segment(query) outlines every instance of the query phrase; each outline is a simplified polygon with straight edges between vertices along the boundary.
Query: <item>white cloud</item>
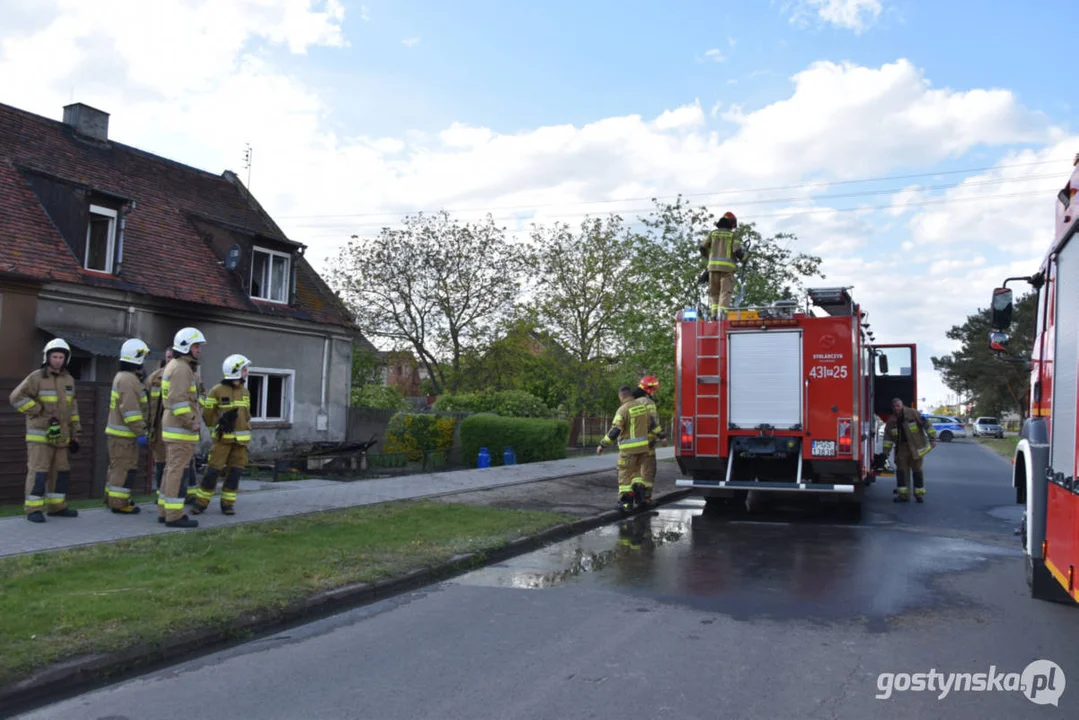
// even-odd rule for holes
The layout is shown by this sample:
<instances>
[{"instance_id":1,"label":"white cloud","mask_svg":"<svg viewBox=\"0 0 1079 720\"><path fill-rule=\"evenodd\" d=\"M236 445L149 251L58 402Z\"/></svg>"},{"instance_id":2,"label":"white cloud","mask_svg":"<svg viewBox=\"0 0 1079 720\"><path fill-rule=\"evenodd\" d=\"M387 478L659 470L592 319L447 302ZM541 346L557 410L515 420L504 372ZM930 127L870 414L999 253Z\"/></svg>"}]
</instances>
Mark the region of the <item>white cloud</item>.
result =
<instances>
[{"instance_id":1,"label":"white cloud","mask_svg":"<svg viewBox=\"0 0 1079 720\"><path fill-rule=\"evenodd\" d=\"M911 185L894 194L890 202L892 206L886 212L893 217L897 217L910 211L913 203L924 201L928 197L928 192L922 189L917 185Z\"/></svg>"},{"instance_id":2,"label":"white cloud","mask_svg":"<svg viewBox=\"0 0 1079 720\"><path fill-rule=\"evenodd\" d=\"M840 28L852 30L857 34L862 33L880 17L883 8L880 0L798 0L792 10L791 21L800 24L805 24L807 16L814 16L820 21Z\"/></svg>"},{"instance_id":3,"label":"white cloud","mask_svg":"<svg viewBox=\"0 0 1079 720\"><path fill-rule=\"evenodd\" d=\"M421 39L420 37L411 37L404 39L401 41L405 46L410 48L420 43Z\"/></svg>"},{"instance_id":4,"label":"white cloud","mask_svg":"<svg viewBox=\"0 0 1079 720\"><path fill-rule=\"evenodd\" d=\"M971 152L1029 143L1049 146L1010 155L1002 164L1063 157L1062 163L1027 172L1067 174L1079 139L1056 136L1044 115L1025 109L1008 90L932 88L920 70L904 59L878 67L818 62L792 77L789 96L764 107L741 107L729 93L706 114L699 99L646 117L636 113L599 119L584 125L551 125L509 133L457 123L431 133L404 128L392 137L369 136L360 128L339 129L332 115L336 94L319 95L295 76L311 47L347 49L342 4L334 0L159 0L144 2L54 0L34 6L0 28L0 101L56 118L71 97L111 113L110 134L116 139L213 172L239 168L245 143L254 146L253 191L291 236L310 245L307 257L321 266L351 234L372 234L407 212L449 208L462 218L479 218L487 211L516 228L531 220L579 222L584 214L616 211L632 219L652 206L647 198L685 193L692 201L735 210L743 221L758 220L764 232L795 231L798 249L823 255L829 284L851 283L871 311L879 340L911 338L935 352L947 352L943 332L985 303L981 294L1012 270L1029 272L1051 229L1053 193L1010 201L917 206L927 185L957 182L958 177L883 185L880 199L837 199L851 187L806 187L804 183L922 172ZM1008 267L993 263L977 242L1005 243L1018 254ZM906 205L907 215L844 211L856 203ZM995 188L972 182L939 197L958 201ZM1045 189L1059 182L1022 176L1015 188ZM170 40L145 29L167 24L176 30ZM904 217L910 225L891 229L890 244L881 242L882 232ZM983 180L1013 179L1003 167ZM908 289L902 302L895 300L898 286Z\"/></svg>"},{"instance_id":5,"label":"white cloud","mask_svg":"<svg viewBox=\"0 0 1079 720\"><path fill-rule=\"evenodd\" d=\"M360 19L365 22L370 22L369 10L368 5L360 5Z\"/></svg>"},{"instance_id":6,"label":"white cloud","mask_svg":"<svg viewBox=\"0 0 1079 720\"><path fill-rule=\"evenodd\" d=\"M722 62L726 59L722 52L717 48L712 48L705 52L706 57L710 58L717 62Z\"/></svg>"}]
</instances>

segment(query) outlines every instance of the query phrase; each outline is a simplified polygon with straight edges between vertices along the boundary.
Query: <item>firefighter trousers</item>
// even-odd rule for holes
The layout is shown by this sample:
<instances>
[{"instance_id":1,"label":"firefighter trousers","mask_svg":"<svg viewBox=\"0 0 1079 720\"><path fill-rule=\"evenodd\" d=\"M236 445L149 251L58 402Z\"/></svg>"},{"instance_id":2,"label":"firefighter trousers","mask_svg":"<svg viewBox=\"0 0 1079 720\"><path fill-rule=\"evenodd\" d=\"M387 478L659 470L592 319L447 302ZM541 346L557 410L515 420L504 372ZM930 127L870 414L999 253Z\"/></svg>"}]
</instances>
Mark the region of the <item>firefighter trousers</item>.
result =
<instances>
[{"instance_id":1,"label":"firefighter trousers","mask_svg":"<svg viewBox=\"0 0 1079 720\"><path fill-rule=\"evenodd\" d=\"M248 449L246 444L220 441L215 441L212 446L206 469L196 495L194 512L198 514L207 508L216 488L219 476L225 475L221 493L221 510L227 514L233 514L241 475L248 462Z\"/></svg>"},{"instance_id":2,"label":"firefighter trousers","mask_svg":"<svg viewBox=\"0 0 1079 720\"><path fill-rule=\"evenodd\" d=\"M654 447L650 446L648 453L644 454L641 465L641 471L642 483L644 486L645 497L647 502L651 502L652 494L657 468L657 460Z\"/></svg>"},{"instance_id":3,"label":"firefighter trousers","mask_svg":"<svg viewBox=\"0 0 1079 720\"><path fill-rule=\"evenodd\" d=\"M913 477L913 490L916 497L925 496L924 477L924 457L918 455L905 446L898 446L895 453L897 492L900 499L909 499L911 474Z\"/></svg>"},{"instance_id":4,"label":"firefighter trousers","mask_svg":"<svg viewBox=\"0 0 1079 720\"><path fill-rule=\"evenodd\" d=\"M152 452L154 465L153 492L160 491L165 466L167 458L167 452L165 444L159 432L155 430L151 438L150 447Z\"/></svg>"},{"instance_id":5,"label":"firefighter trousers","mask_svg":"<svg viewBox=\"0 0 1079 720\"><path fill-rule=\"evenodd\" d=\"M165 441L166 449L166 460L162 486L158 499L158 515L168 522L180 520L184 515L185 497L184 492L189 476L193 471L192 463L195 450L195 443L183 441Z\"/></svg>"},{"instance_id":6,"label":"firefighter trousers","mask_svg":"<svg viewBox=\"0 0 1079 720\"><path fill-rule=\"evenodd\" d=\"M106 492L107 506L112 509L121 511L134 506L131 497L136 478L139 458L139 450L135 439L107 436L107 445L109 461Z\"/></svg>"},{"instance_id":7,"label":"firefighter trousers","mask_svg":"<svg viewBox=\"0 0 1079 720\"><path fill-rule=\"evenodd\" d=\"M25 501L24 510L26 514L43 511L53 514L66 510L66 496L70 482L70 469L68 449L66 445L55 445L44 443L27 443L28 463L28 470L25 491Z\"/></svg>"},{"instance_id":8,"label":"firefighter trousers","mask_svg":"<svg viewBox=\"0 0 1079 720\"><path fill-rule=\"evenodd\" d=\"M645 486L643 474L643 467L647 453L620 453L617 461L618 473L618 494L620 502L624 500L624 495L628 494L632 495L638 486ZM649 488L645 488L646 493L650 494Z\"/></svg>"},{"instance_id":9,"label":"firefighter trousers","mask_svg":"<svg viewBox=\"0 0 1079 720\"><path fill-rule=\"evenodd\" d=\"M709 271L709 288L710 310L713 317L718 317L719 312L726 312L731 305L734 281L734 272Z\"/></svg>"}]
</instances>

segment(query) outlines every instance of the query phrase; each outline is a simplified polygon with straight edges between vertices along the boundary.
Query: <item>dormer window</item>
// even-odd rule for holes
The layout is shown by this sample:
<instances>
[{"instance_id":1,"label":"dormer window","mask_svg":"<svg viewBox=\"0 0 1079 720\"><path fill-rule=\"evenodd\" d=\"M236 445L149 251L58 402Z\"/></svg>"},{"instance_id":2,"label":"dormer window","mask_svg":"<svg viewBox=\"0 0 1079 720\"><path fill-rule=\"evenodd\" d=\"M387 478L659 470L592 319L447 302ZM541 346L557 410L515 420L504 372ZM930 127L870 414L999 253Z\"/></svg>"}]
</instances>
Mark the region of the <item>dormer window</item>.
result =
<instances>
[{"instance_id":1,"label":"dormer window","mask_svg":"<svg viewBox=\"0 0 1079 720\"><path fill-rule=\"evenodd\" d=\"M90 205L84 264L85 269L112 274L116 255L118 215L117 211L97 205Z\"/></svg>"},{"instance_id":2,"label":"dormer window","mask_svg":"<svg viewBox=\"0 0 1079 720\"><path fill-rule=\"evenodd\" d=\"M253 247L250 292L252 298L278 303L287 304L289 300L291 280L291 256L285 253L258 247Z\"/></svg>"}]
</instances>

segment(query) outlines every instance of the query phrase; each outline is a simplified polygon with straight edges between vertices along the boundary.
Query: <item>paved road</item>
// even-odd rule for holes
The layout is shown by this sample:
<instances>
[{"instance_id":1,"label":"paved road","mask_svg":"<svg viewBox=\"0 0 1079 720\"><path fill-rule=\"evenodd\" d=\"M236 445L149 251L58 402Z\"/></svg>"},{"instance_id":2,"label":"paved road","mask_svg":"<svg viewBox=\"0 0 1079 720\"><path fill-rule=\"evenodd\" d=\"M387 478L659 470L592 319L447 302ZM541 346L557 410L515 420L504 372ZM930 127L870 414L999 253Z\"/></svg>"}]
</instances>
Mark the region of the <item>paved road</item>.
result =
<instances>
[{"instance_id":1,"label":"paved road","mask_svg":"<svg viewBox=\"0 0 1079 720\"><path fill-rule=\"evenodd\" d=\"M926 505L893 504L889 485L874 486L864 520L850 525L824 513L772 511L762 517L704 513L702 503L691 499L442 584L84 695L24 717L151 720L186 713L198 718L376 718L383 720L546 718L939 718L1075 718L1079 701L1079 611L1027 598L1014 530L1018 518L1005 461L974 443L941 444L927 461L929 493ZM1034 704L1018 691L928 693L898 690L880 700L880 673L1004 673L1019 673L1039 658L1054 661L1063 671L1052 676L1053 687L1065 689L1058 706Z\"/></svg>"}]
</instances>

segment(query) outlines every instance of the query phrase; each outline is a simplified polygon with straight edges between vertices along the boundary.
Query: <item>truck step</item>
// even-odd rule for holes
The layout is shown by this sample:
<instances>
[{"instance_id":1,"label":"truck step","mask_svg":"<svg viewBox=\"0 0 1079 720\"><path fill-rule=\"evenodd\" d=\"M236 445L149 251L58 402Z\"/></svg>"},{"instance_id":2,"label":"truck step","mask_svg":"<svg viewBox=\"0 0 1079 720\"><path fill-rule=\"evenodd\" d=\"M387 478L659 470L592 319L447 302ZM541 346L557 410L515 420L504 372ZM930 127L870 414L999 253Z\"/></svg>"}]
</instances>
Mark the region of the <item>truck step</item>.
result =
<instances>
[{"instance_id":1,"label":"truck step","mask_svg":"<svg viewBox=\"0 0 1079 720\"><path fill-rule=\"evenodd\" d=\"M686 478L678 478L675 485L681 487L773 491L851 493L855 493L855 484L826 484L791 482L737 481L715 480L697 480Z\"/></svg>"}]
</instances>

